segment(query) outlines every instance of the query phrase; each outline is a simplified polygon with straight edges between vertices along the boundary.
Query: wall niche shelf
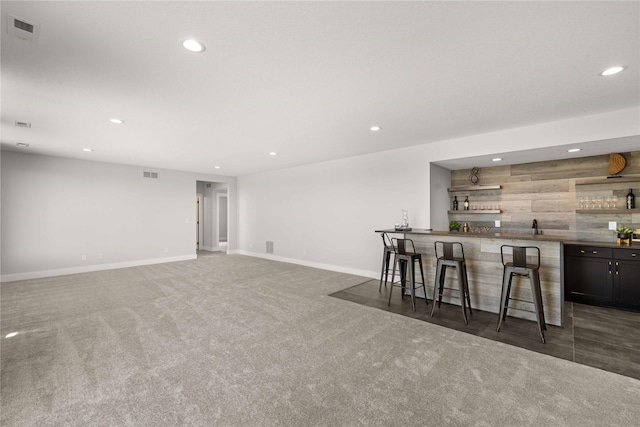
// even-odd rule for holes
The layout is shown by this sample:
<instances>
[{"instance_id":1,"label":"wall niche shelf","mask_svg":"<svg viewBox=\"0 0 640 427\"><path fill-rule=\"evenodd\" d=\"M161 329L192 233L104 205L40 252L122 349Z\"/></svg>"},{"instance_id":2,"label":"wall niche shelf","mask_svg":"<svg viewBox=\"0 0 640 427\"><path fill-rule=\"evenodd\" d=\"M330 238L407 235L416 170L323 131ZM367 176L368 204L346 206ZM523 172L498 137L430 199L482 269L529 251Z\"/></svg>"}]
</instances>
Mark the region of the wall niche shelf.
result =
<instances>
[{"instance_id":1,"label":"wall niche shelf","mask_svg":"<svg viewBox=\"0 0 640 427\"><path fill-rule=\"evenodd\" d=\"M576 186L581 185L593 185L608 184L629 183L640 182L640 175L631 175L618 178L609 178L605 177L597 178L591 178L577 179L575 183Z\"/></svg>"},{"instance_id":2,"label":"wall niche shelf","mask_svg":"<svg viewBox=\"0 0 640 427\"><path fill-rule=\"evenodd\" d=\"M450 210L449 209L448 214L500 214L502 210L490 210L486 209L484 210Z\"/></svg>"},{"instance_id":3,"label":"wall niche shelf","mask_svg":"<svg viewBox=\"0 0 640 427\"><path fill-rule=\"evenodd\" d=\"M640 213L640 209L580 209L575 211L576 213L583 214L633 214Z\"/></svg>"},{"instance_id":4,"label":"wall niche shelf","mask_svg":"<svg viewBox=\"0 0 640 427\"><path fill-rule=\"evenodd\" d=\"M473 185L471 186L464 186L454 187L448 188L447 192L459 192L474 191L493 190L497 190L501 189L501 185Z\"/></svg>"}]
</instances>

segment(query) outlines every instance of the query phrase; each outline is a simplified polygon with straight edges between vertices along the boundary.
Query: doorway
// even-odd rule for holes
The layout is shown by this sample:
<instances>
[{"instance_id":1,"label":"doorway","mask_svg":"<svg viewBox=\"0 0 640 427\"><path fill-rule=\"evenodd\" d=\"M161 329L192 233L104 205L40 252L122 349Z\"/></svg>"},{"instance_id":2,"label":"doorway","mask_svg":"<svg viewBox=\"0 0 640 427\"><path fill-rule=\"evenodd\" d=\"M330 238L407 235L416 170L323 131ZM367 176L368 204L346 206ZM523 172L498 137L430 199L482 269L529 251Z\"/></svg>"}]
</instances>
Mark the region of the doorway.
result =
<instances>
[{"instance_id":1,"label":"doorway","mask_svg":"<svg viewBox=\"0 0 640 427\"><path fill-rule=\"evenodd\" d=\"M196 206L197 212L196 216L197 232L196 240L198 251L208 251L212 252L219 251L227 252L228 248L228 185L225 183L216 182L196 181Z\"/></svg>"}]
</instances>

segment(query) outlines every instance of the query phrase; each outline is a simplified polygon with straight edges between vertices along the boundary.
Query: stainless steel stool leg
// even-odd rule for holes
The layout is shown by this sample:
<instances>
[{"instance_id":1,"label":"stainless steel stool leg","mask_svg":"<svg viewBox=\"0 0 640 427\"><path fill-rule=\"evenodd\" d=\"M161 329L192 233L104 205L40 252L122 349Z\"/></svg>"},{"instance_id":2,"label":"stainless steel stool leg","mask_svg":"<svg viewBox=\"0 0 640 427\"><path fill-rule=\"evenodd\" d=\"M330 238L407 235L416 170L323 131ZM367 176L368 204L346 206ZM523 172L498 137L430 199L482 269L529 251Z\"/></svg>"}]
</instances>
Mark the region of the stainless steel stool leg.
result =
<instances>
[{"instance_id":1,"label":"stainless steel stool leg","mask_svg":"<svg viewBox=\"0 0 640 427\"><path fill-rule=\"evenodd\" d=\"M465 292L467 300L467 304L469 311L470 315L472 315L472 311L470 299L469 285L468 283L467 270L466 263L467 262L463 263L463 270L465 285Z\"/></svg>"},{"instance_id":2,"label":"stainless steel stool leg","mask_svg":"<svg viewBox=\"0 0 640 427\"><path fill-rule=\"evenodd\" d=\"M426 305L428 305L428 297L426 289L424 276L423 269L422 260L420 257L417 261L419 262L420 271L421 275L423 291L424 292Z\"/></svg>"},{"instance_id":3,"label":"stainless steel stool leg","mask_svg":"<svg viewBox=\"0 0 640 427\"><path fill-rule=\"evenodd\" d=\"M460 296L460 303L465 323L468 325L468 321L466 311L465 283L464 281L463 274L462 266L460 262L457 262L455 267L457 276L459 290Z\"/></svg>"},{"instance_id":4,"label":"stainless steel stool leg","mask_svg":"<svg viewBox=\"0 0 640 427\"><path fill-rule=\"evenodd\" d=\"M503 280L501 297L500 304L499 320L496 331L499 332L501 327L502 323L506 316L507 306L509 297L510 289L511 284L512 272L505 268L503 275Z\"/></svg>"},{"instance_id":5,"label":"stainless steel stool leg","mask_svg":"<svg viewBox=\"0 0 640 427\"><path fill-rule=\"evenodd\" d=\"M416 309L415 302L415 264L412 259L410 263L408 270L408 274L410 275L409 280L409 284L411 288L410 291L411 298L413 311L417 310Z\"/></svg>"},{"instance_id":6,"label":"stainless steel stool leg","mask_svg":"<svg viewBox=\"0 0 640 427\"><path fill-rule=\"evenodd\" d=\"M529 275L529 276L534 303L535 309L536 318L541 339L543 343L545 343L544 330L547 327L542 323L544 314L541 314L542 308L542 303L540 290L540 286L537 275L532 272Z\"/></svg>"}]
</instances>

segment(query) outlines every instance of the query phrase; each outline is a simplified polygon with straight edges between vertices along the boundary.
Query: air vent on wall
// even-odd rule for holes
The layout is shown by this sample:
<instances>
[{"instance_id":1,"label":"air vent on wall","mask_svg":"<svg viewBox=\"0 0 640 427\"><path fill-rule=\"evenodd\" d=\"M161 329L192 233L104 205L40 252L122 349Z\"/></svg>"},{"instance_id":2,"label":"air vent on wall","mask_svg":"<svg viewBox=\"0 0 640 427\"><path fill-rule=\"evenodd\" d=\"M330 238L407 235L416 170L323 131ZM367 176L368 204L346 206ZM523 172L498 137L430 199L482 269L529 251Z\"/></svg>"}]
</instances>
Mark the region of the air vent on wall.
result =
<instances>
[{"instance_id":1,"label":"air vent on wall","mask_svg":"<svg viewBox=\"0 0 640 427\"><path fill-rule=\"evenodd\" d=\"M15 121L15 126L25 128L31 128L31 123L27 122L17 121Z\"/></svg>"},{"instance_id":2,"label":"air vent on wall","mask_svg":"<svg viewBox=\"0 0 640 427\"><path fill-rule=\"evenodd\" d=\"M143 177L146 178L157 179L158 177L158 173L154 172L150 172L144 171L143 173Z\"/></svg>"},{"instance_id":3,"label":"air vent on wall","mask_svg":"<svg viewBox=\"0 0 640 427\"><path fill-rule=\"evenodd\" d=\"M7 14L7 31L9 35L14 36L23 40L34 42L39 38L40 30L40 25L35 24L28 22L25 20L9 14Z\"/></svg>"}]
</instances>

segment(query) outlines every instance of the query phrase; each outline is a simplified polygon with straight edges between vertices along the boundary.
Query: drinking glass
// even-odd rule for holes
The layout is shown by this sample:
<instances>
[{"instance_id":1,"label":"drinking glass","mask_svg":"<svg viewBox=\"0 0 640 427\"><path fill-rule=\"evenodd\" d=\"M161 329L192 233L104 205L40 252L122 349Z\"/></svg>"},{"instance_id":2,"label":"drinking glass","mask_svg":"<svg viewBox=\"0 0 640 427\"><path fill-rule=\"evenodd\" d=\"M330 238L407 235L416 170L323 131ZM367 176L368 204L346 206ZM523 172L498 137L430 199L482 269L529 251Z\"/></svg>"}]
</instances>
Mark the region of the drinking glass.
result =
<instances>
[{"instance_id":1,"label":"drinking glass","mask_svg":"<svg viewBox=\"0 0 640 427\"><path fill-rule=\"evenodd\" d=\"M598 209L602 209L603 205L603 198L602 196L598 196L596 199L597 207Z\"/></svg>"},{"instance_id":2,"label":"drinking glass","mask_svg":"<svg viewBox=\"0 0 640 427\"><path fill-rule=\"evenodd\" d=\"M618 197L614 195L612 199L613 207L613 209L616 209L617 207Z\"/></svg>"}]
</instances>

